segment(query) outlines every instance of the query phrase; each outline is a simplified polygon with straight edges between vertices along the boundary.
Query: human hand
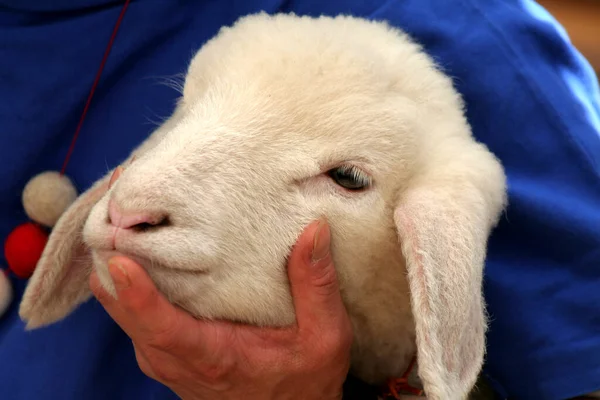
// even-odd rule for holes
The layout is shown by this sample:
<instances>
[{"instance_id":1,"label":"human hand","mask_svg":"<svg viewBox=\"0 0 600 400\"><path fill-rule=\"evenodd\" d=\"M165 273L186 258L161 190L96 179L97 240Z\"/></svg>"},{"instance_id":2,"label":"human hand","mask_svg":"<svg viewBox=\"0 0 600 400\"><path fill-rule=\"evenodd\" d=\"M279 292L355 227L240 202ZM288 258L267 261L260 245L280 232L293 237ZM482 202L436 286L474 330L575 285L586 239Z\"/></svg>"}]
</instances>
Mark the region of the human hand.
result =
<instances>
[{"instance_id":1,"label":"human hand","mask_svg":"<svg viewBox=\"0 0 600 400\"><path fill-rule=\"evenodd\" d=\"M90 286L94 294L106 310L132 340L139 366L146 375L166 385L184 400L233 399L263 400L272 399L342 399L342 389L349 367L352 327L341 298L336 274L329 250L330 231L326 221L311 223L299 238L288 260L288 272L296 314L296 325L283 328L263 328L221 321L197 320L181 309L171 304L157 289L143 268L128 258L119 256L109 261L109 270L117 288L118 300L109 295L101 286L95 272L90 279Z\"/></svg>"}]
</instances>

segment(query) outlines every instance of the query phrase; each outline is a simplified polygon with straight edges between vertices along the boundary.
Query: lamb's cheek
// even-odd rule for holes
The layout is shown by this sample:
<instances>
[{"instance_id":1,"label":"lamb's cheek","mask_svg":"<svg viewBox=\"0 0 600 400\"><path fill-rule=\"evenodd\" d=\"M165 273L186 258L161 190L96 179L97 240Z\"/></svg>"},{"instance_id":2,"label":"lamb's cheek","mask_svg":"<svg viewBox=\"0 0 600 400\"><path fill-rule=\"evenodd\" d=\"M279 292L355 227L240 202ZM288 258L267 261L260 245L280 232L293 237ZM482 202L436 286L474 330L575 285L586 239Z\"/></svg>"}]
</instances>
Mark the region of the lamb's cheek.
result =
<instances>
[{"instance_id":1,"label":"lamb's cheek","mask_svg":"<svg viewBox=\"0 0 600 400\"><path fill-rule=\"evenodd\" d=\"M353 325L355 338L352 356L352 367L357 376L372 383L378 383L390 376L401 375L407 366L415 350L413 321L410 305L409 287L406 278L404 261L397 250L397 245L391 240L384 238L370 244L379 251L367 254L360 264L351 264L349 259L343 266L349 270L343 276L344 297Z\"/></svg>"}]
</instances>

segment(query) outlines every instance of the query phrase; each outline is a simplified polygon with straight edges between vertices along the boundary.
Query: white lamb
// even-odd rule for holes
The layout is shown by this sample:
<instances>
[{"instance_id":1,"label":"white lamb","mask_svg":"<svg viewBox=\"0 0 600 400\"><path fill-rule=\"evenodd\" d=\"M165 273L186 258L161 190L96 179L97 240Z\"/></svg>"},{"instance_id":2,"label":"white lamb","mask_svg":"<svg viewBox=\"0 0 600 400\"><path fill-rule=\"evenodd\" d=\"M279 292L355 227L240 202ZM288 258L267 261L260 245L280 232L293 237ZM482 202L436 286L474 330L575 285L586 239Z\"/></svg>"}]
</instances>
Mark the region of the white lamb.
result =
<instances>
[{"instance_id":1,"label":"white lamb","mask_svg":"<svg viewBox=\"0 0 600 400\"><path fill-rule=\"evenodd\" d=\"M325 215L332 229L332 252L355 335L352 357L352 373L374 385L403 374L414 354L418 356L418 372L428 399L465 399L475 383L484 359L486 322L482 288L482 275L488 237L498 220L506 201L504 168L485 146L475 141L463 112L463 102L450 81L412 39L385 24L346 16L317 18L259 14L246 17L220 32L195 55L188 70L181 99L173 115L142 144L133 151L119 180L107 191L110 172L79 198L58 221L21 303L20 314L30 330L60 320L91 296L87 278L94 267L107 291L116 293L106 267L108 258L120 252L140 262L169 300L198 317L237 320L254 324L279 326L294 323L295 317L286 274L286 258L305 224ZM115 215L127 224L113 236Z\"/></svg>"}]
</instances>

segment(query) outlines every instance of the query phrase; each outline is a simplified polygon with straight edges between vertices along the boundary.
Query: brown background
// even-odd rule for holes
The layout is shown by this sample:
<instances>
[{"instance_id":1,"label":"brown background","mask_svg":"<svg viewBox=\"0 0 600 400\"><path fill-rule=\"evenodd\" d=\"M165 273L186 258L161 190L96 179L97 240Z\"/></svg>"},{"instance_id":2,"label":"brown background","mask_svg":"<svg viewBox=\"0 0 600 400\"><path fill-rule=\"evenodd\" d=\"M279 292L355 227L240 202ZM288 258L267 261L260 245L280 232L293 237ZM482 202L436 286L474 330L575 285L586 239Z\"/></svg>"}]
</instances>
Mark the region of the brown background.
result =
<instances>
[{"instance_id":1,"label":"brown background","mask_svg":"<svg viewBox=\"0 0 600 400\"><path fill-rule=\"evenodd\" d=\"M600 77L600 0L538 0L538 3L547 9L565 28L570 37L572 42L594 67Z\"/></svg>"}]
</instances>

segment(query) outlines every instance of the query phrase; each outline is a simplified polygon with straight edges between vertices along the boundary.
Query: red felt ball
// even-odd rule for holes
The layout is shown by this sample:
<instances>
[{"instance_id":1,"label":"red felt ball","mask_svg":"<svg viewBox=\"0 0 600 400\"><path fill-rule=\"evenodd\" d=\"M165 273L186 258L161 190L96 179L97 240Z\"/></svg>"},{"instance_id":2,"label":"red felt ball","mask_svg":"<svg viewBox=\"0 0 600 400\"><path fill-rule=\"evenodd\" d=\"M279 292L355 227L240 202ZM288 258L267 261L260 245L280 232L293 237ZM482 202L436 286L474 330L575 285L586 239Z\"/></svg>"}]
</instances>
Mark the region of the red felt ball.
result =
<instances>
[{"instance_id":1,"label":"red felt ball","mask_svg":"<svg viewBox=\"0 0 600 400\"><path fill-rule=\"evenodd\" d=\"M19 277L25 279L29 278L32 274L42 253L48 239L48 234L39 225L29 222L20 225L10 233L5 243L5 257L10 269Z\"/></svg>"}]
</instances>

